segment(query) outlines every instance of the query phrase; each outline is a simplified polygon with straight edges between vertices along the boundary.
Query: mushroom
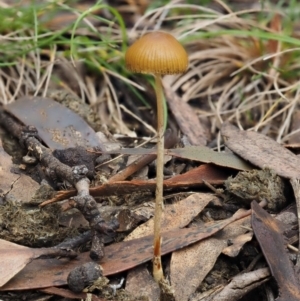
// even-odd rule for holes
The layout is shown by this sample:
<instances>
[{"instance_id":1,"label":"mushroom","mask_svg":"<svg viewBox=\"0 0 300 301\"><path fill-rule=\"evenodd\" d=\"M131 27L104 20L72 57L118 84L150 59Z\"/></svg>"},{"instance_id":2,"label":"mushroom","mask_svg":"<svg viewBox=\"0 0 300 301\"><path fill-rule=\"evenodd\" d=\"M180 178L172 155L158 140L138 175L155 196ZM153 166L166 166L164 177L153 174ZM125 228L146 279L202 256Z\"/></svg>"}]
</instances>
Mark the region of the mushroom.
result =
<instances>
[{"instance_id":1,"label":"mushroom","mask_svg":"<svg viewBox=\"0 0 300 301\"><path fill-rule=\"evenodd\" d=\"M161 262L161 224L163 209L163 188L164 144L164 99L161 75L184 73L188 66L188 57L186 52L182 45L170 34L162 31L155 31L144 35L129 47L125 55L125 63L128 70L138 73L152 74L155 79L155 89L157 101L157 131L158 135L157 142L157 156L156 179L156 198L154 220L154 248L153 271L154 279L158 282L163 279L163 274Z\"/></svg>"}]
</instances>

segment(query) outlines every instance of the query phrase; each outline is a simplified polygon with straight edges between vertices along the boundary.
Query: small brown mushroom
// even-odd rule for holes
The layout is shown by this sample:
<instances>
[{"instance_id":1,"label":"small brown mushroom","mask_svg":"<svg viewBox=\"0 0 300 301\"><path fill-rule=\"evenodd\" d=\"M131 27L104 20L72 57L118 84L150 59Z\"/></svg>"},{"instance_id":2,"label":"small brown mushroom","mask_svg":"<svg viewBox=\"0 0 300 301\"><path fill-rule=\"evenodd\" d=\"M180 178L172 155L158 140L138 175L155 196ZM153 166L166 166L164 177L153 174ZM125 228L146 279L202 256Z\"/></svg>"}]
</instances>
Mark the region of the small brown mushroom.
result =
<instances>
[{"instance_id":1,"label":"small brown mushroom","mask_svg":"<svg viewBox=\"0 0 300 301\"><path fill-rule=\"evenodd\" d=\"M163 208L163 181L164 137L164 100L161 76L169 74L177 74L185 72L188 66L188 57L186 52L182 45L170 34L165 32L158 31L148 33L143 36L132 45L128 49L125 55L125 62L128 69L133 72L140 73L153 74L155 78L155 87L157 102L157 130L158 134L157 145L157 157L156 180L156 199L154 221L154 248L153 271L154 278L158 282L163 279L163 274L161 262L161 224Z\"/></svg>"}]
</instances>

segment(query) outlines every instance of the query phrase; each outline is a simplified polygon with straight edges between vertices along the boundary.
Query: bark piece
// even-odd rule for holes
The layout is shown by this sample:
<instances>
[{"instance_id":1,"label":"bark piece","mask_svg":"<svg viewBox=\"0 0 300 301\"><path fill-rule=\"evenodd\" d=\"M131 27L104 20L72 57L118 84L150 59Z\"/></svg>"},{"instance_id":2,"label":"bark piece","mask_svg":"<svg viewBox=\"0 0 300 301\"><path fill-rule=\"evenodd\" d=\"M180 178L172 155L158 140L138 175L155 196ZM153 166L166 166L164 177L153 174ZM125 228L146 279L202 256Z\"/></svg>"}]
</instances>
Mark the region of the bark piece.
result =
<instances>
[{"instance_id":1,"label":"bark piece","mask_svg":"<svg viewBox=\"0 0 300 301\"><path fill-rule=\"evenodd\" d=\"M278 175L288 179L295 178L300 178L300 172L299 168L300 164L300 158L288 150L272 139L260 133L240 130L229 123L223 123L221 130L221 133L225 141L225 145L237 154L254 165L259 167L262 169L266 167L272 169Z\"/></svg>"}]
</instances>

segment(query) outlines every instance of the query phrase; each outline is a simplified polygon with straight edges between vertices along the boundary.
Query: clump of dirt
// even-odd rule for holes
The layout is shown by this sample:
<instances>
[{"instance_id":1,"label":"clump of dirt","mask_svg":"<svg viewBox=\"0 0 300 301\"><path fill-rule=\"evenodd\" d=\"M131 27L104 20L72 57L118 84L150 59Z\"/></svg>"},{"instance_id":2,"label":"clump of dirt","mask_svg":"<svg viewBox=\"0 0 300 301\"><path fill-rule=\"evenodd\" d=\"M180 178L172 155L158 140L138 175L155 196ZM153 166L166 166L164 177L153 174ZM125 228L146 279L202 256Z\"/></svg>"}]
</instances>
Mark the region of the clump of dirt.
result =
<instances>
[{"instance_id":1,"label":"clump of dirt","mask_svg":"<svg viewBox=\"0 0 300 301\"><path fill-rule=\"evenodd\" d=\"M66 238L70 238L78 235L77 229L60 227L58 219L60 211L59 205L46 206L45 209L35 209L23 207L20 202L12 202L7 202L2 206L0 206L0 238L9 241L17 243L25 246L34 247L46 247L53 246L64 240Z\"/></svg>"},{"instance_id":2,"label":"clump of dirt","mask_svg":"<svg viewBox=\"0 0 300 301\"><path fill-rule=\"evenodd\" d=\"M233 201L242 202L248 205L254 200L259 202L265 200L268 202L267 208L273 211L276 211L282 208L286 202L286 199L284 193L284 187L285 189L284 181L271 170L267 168L261 170L255 170L244 172L239 172L235 178L231 177L225 181L226 192L229 196L229 199Z\"/></svg>"}]
</instances>

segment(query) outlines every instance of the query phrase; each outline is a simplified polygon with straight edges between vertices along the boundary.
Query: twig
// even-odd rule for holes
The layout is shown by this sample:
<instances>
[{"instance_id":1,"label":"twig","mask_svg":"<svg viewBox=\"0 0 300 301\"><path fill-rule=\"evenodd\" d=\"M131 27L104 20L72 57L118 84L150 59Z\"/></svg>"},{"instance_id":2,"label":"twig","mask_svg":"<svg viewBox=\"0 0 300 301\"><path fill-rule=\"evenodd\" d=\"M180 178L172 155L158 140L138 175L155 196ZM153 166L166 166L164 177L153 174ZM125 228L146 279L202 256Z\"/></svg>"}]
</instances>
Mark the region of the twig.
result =
<instances>
[{"instance_id":1,"label":"twig","mask_svg":"<svg viewBox=\"0 0 300 301\"><path fill-rule=\"evenodd\" d=\"M103 234L113 231L117 228L117 224L113 222L107 225L102 218L98 209L97 204L93 197L89 193L89 181L86 175L88 171L87 167L85 165L70 167L62 163L56 158L52 154L51 150L42 145L38 138L38 133L35 127L31 126L23 126L6 112L0 110L0 124L4 127L14 136L19 139L20 143L37 158L44 167L48 168L56 176L63 180L66 180L77 188L78 194L69 202L72 202L72 206L78 209L89 223L91 228L92 242L92 247L90 253L90 257L95 260L101 259L104 255Z\"/></svg>"}]
</instances>

